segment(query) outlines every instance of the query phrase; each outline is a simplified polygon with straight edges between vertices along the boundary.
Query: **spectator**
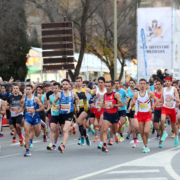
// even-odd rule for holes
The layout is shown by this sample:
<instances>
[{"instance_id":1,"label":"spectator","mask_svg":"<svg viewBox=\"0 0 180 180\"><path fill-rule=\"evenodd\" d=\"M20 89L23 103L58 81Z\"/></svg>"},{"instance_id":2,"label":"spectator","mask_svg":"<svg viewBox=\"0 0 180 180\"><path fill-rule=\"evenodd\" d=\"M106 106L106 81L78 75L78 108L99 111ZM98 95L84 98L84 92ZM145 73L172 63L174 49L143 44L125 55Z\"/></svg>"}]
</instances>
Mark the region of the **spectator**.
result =
<instances>
[{"instance_id":1,"label":"spectator","mask_svg":"<svg viewBox=\"0 0 180 180\"><path fill-rule=\"evenodd\" d=\"M165 69L164 76L165 77L169 76L168 71L168 69Z\"/></svg>"},{"instance_id":2,"label":"spectator","mask_svg":"<svg viewBox=\"0 0 180 180\"><path fill-rule=\"evenodd\" d=\"M151 86L154 82L154 78L152 77L150 77L149 82Z\"/></svg>"},{"instance_id":3,"label":"spectator","mask_svg":"<svg viewBox=\"0 0 180 180\"><path fill-rule=\"evenodd\" d=\"M161 80L163 81L164 79L164 77L161 70L159 70L161 69L157 70L157 77Z\"/></svg>"}]
</instances>

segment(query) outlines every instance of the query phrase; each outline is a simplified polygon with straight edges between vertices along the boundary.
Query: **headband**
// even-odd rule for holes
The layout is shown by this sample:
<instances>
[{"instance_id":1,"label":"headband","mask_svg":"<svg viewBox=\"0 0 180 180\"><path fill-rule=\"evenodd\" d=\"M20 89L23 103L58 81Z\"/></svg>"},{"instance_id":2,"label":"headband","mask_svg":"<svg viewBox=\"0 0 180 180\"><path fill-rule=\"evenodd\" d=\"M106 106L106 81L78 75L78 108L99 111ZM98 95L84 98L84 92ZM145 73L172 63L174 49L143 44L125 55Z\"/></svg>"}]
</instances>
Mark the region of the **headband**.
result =
<instances>
[{"instance_id":1,"label":"headband","mask_svg":"<svg viewBox=\"0 0 180 180\"><path fill-rule=\"evenodd\" d=\"M172 82L172 79L170 77L166 77L165 80L168 80Z\"/></svg>"}]
</instances>

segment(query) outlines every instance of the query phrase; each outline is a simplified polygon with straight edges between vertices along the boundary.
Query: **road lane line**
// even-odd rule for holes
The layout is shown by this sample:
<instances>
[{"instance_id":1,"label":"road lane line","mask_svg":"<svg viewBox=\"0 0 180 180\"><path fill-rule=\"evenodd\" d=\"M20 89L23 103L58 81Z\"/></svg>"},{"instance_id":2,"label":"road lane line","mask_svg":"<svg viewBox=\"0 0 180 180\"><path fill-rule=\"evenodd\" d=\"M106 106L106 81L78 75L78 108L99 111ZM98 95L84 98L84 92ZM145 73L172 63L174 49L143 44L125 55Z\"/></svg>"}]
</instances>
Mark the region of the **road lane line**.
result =
<instances>
[{"instance_id":1,"label":"road lane line","mask_svg":"<svg viewBox=\"0 0 180 180\"><path fill-rule=\"evenodd\" d=\"M128 173L128 174L131 173L148 173L157 172L161 172L157 169L153 169L155 170L134 170L120 171L112 171L108 173L105 174L115 174Z\"/></svg>"},{"instance_id":2,"label":"road lane line","mask_svg":"<svg viewBox=\"0 0 180 180\"><path fill-rule=\"evenodd\" d=\"M0 157L0 158L4 158L14 156L20 155L22 153L17 153L19 154L15 154L4 156Z\"/></svg>"},{"instance_id":3,"label":"road lane line","mask_svg":"<svg viewBox=\"0 0 180 180\"><path fill-rule=\"evenodd\" d=\"M169 180L165 177L159 177L157 178L133 178L119 179L93 179L96 180Z\"/></svg>"}]
</instances>

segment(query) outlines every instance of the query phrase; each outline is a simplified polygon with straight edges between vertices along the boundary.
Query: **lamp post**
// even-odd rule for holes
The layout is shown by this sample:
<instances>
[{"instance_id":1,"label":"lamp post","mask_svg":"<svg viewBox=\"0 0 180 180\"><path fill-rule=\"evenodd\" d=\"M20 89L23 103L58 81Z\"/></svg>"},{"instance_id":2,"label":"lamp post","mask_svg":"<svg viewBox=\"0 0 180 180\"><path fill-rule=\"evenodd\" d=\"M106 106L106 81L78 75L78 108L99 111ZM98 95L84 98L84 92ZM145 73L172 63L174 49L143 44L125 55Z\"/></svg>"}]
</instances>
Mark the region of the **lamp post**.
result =
<instances>
[{"instance_id":1,"label":"lamp post","mask_svg":"<svg viewBox=\"0 0 180 180\"><path fill-rule=\"evenodd\" d=\"M117 78L117 0L114 0L114 80L118 79Z\"/></svg>"},{"instance_id":2,"label":"lamp post","mask_svg":"<svg viewBox=\"0 0 180 180\"><path fill-rule=\"evenodd\" d=\"M128 66L126 65L124 66L125 76L125 84L126 82L126 73L128 70Z\"/></svg>"}]
</instances>

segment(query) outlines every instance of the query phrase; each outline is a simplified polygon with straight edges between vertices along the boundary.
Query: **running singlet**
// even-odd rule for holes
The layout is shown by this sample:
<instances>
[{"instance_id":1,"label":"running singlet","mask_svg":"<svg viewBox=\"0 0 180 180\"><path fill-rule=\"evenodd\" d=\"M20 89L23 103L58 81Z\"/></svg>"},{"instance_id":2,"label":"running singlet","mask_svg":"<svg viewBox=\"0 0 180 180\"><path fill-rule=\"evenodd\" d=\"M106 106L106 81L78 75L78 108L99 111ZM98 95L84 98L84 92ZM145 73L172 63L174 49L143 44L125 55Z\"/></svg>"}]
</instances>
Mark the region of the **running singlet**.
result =
<instances>
[{"instance_id":1,"label":"running singlet","mask_svg":"<svg viewBox=\"0 0 180 180\"><path fill-rule=\"evenodd\" d=\"M16 117L23 114L23 112L21 112L17 114L16 113L17 110L20 110L20 102L22 98L22 96L20 95L17 96L11 95L8 99L7 103L8 102L10 106L11 117Z\"/></svg>"},{"instance_id":2,"label":"running singlet","mask_svg":"<svg viewBox=\"0 0 180 180\"><path fill-rule=\"evenodd\" d=\"M96 91L96 97L99 93L100 96L99 97L95 99L95 108L100 108L103 102L103 97L106 92L107 92L105 88L104 91L105 92L100 92L98 87Z\"/></svg>"},{"instance_id":3,"label":"running singlet","mask_svg":"<svg viewBox=\"0 0 180 180\"><path fill-rule=\"evenodd\" d=\"M163 106L163 103L161 102L160 101L154 109L159 110L161 110ZM155 96L159 99L161 99L162 94L158 94L156 89L155 91ZM156 102L156 101L155 100L155 102Z\"/></svg>"},{"instance_id":4,"label":"running singlet","mask_svg":"<svg viewBox=\"0 0 180 180\"><path fill-rule=\"evenodd\" d=\"M175 98L174 93L174 87L172 87L170 91L166 91L167 88L164 88L164 92L163 96L164 98L164 102L163 107L170 109L174 109L176 105L176 102L170 98L176 99Z\"/></svg>"},{"instance_id":5,"label":"running singlet","mask_svg":"<svg viewBox=\"0 0 180 180\"><path fill-rule=\"evenodd\" d=\"M133 90L132 92L130 88L128 88L128 94L130 98L132 98L134 94Z\"/></svg>"},{"instance_id":6,"label":"running singlet","mask_svg":"<svg viewBox=\"0 0 180 180\"><path fill-rule=\"evenodd\" d=\"M39 108L39 106L36 102L35 104L35 96L32 96L31 100L28 100L26 95L25 100L25 115L33 117L34 115L38 115L38 112L32 113L29 111L33 109L35 110Z\"/></svg>"},{"instance_id":7,"label":"running singlet","mask_svg":"<svg viewBox=\"0 0 180 180\"><path fill-rule=\"evenodd\" d=\"M148 112L151 108L151 101L148 94L148 93L147 89L144 97L140 96L140 92L138 92L138 99L137 97L138 105L138 111L141 112Z\"/></svg>"},{"instance_id":8,"label":"running singlet","mask_svg":"<svg viewBox=\"0 0 180 180\"><path fill-rule=\"evenodd\" d=\"M50 96L51 110L51 115L54 116L59 116L59 109L56 109L53 105L54 99L55 101L54 93ZM59 99L56 103L56 105L57 105L61 104L59 102Z\"/></svg>"},{"instance_id":9,"label":"running singlet","mask_svg":"<svg viewBox=\"0 0 180 180\"><path fill-rule=\"evenodd\" d=\"M7 101L10 96L10 94L6 92L5 93L5 94L0 93L0 99L2 99L5 103L5 107L7 102Z\"/></svg>"},{"instance_id":10,"label":"running singlet","mask_svg":"<svg viewBox=\"0 0 180 180\"><path fill-rule=\"evenodd\" d=\"M85 93L85 89L83 87L82 89L83 90L79 93L76 88L74 92L78 95L77 96L79 97L79 108L84 108L85 111L88 111L88 103L87 98Z\"/></svg>"},{"instance_id":11,"label":"running singlet","mask_svg":"<svg viewBox=\"0 0 180 180\"><path fill-rule=\"evenodd\" d=\"M43 104L44 107L45 105L45 97L46 95L45 94L41 96L41 100Z\"/></svg>"},{"instance_id":12,"label":"running singlet","mask_svg":"<svg viewBox=\"0 0 180 180\"><path fill-rule=\"evenodd\" d=\"M73 103L74 103L73 95L71 91L69 91L69 95L67 98L64 94L62 90L60 93L61 93L61 97L59 101L60 106L59 113L60 114L67 114L73 112L74 112L74 107Z\"/></svg>"},{"instance_id":13,"label":"running singlet","mask_svg":"<svg viewBox=\"0 0 180 180\"><path fill-rule=\"evenodd\" d=\"M104 98L105 107L104 111L110 114L118 113L117 112L117 107L110 108L110 104L111 105L117 104L117 101L114 96L115 92L114 91L110 94L105 93Z\"/></svg>"}]
</instances>

